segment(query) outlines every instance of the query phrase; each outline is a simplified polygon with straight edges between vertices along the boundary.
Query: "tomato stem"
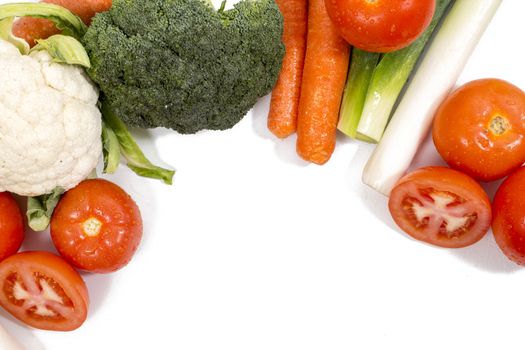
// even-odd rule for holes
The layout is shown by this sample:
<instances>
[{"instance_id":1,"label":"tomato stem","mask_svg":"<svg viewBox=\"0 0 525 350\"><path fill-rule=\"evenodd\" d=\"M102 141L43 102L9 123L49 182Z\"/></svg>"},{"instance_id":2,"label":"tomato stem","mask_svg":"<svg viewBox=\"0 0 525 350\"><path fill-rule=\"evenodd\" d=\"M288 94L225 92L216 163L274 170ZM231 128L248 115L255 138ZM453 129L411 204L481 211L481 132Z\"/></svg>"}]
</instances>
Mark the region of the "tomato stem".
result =
<instances>
[{"instance_id":1,"label":"tomato stem","mask_svg":"<svg viewBox=\"0 0 525 350\"><path fill-rule=\"evenodd\" d=\"M88 219L82 224L82 225L84 233L88 236L90 237L94 237L98 236L101 230L102 226L102 222L96 218L92 217Z\"/></svg>"}]
</instances>

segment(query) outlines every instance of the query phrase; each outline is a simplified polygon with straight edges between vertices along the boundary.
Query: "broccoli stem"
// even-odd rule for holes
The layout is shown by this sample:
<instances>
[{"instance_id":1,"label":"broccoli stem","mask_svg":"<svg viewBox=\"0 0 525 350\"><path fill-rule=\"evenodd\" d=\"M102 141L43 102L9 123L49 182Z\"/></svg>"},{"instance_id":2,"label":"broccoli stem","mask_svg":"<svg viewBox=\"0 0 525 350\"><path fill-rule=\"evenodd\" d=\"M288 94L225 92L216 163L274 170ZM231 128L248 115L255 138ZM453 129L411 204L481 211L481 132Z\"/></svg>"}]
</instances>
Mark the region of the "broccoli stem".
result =
<instances>
[{"instance_id":1,"label":"broccoli stem","mask_svg":"<svg viewBox=\"0 0 525 350\"><path fill-rule=\"evenodd\" d=\"M227 0L223 0L219 9L217 12L222 13L225 9Z\"/></svg>"},{"instance_id":2,"label":"broccoli stem","mask_svg":"<svg viewBox=\"0 0 525 350\"><path fill-rule=\"evenodd\" d=\"M225 12L224 11L226 6L227 0L223 0L221 3L220 8L216 11L219 13ZM210 6L213 10L215 10L215 6L213 4L211 0L204 0L206 4Z\"/></svg>"}]
</instances>

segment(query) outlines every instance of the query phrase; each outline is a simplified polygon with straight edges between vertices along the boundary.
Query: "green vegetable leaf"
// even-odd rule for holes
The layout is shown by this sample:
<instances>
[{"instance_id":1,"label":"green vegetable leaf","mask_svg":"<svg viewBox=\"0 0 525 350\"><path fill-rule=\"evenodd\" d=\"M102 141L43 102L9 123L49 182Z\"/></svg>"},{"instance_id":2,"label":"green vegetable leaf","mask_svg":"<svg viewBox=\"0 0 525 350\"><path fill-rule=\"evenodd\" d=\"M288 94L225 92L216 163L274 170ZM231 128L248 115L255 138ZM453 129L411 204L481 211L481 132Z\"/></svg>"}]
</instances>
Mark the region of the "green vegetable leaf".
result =
<instances>
[{"instance_id":1,"label":"green vegetable leaf","mask_svg":"<svg viewBox=\"0 0 525 350\"><path fill-rule=\"evenodd\" d=\"M61 35L54 35L46 39L37 40L37 44L31 51L45 50L50 54L53 59L53 62L70 64L75 65L79 65L87 68L91 68L90 60L84 48L80 42L73 37Z\"/></svg>"},{"instance_id":2,"label":"green vegetable leaf","mask_svg":"<svg viewBox=\"0 0 525 350\"><path fill-rule=\"evenodd\" d=\"M51 20L64 35L72 36L78 39L82 38L86 32L87 28L80 18L68 10L60 6L46 3L11 3L9 4L0 5L0 21L12 17L23 17L27 16Z\"/></svg>"},{"instance_id":3,"label":"green vegetable leaf","mask_svg":"<svg viewBox=\"0 0 525 350\"><path fill-rule=\"evenodd\" d=\"M23 55L27 54L29 51L29 46L26 41L17 37L12 34L12 28L14 21L15 17L8 17L0 21L0 39L7 41L16 46Z\"/></svg>"},{"instance_id":4,"label":"green vegetable leaf","mask_svg":"<svg viewBox=\"0 0 525 350\"><path fill-rule=\"evenodd\" d=\"M355 48L352 51L351 64L347 80L341 105L338 129L352 138L356 138L358 125L361 118L370 82L374 73L376 67L380 58L380 53L368 52Z\"/></svg>"},{"instance_id":5,"label":"green vegetable leaf","mask_svg":"<svg viewBox=\"0 0 525 350\"><path fill-rule=\"evenodd\" d=\"M117 169L119 165L121 156L121 151L119 141L114 131L110 128L103 121L102 134L103 149L104 165L103 173L113 174Z\"/></svg>"},{"instance_id":6,"label":"green vegetable leaf","mask_svg":"<svg viewBox=\"0 0 525 350\"><path fill-rule=\"evenodd\" d=\"M26 214L30 228L35 231L38 232L46 230L49 225L52 214L61 197L65 190L57 186L50 194L34 197L28 197L27 208Z\"/></svg>"},{"instance_id":7,"label":"green vegetable leaf","mask_svg":"<svg viewBox=\"0 0 525 350\"><path fill-rule=\"evenodd\" d=\"M135 141L124 123L120 120L106 103L102 103L102 112L106 127L111 129L118 140L122 155L126 158L128 167L133 171L140 176L162 180L165 183L171 185L175 171L166 169L156 166L149 161Z\"/></svg>"},{"instance_id":8,"label":"green vegetable leaf","mask_svg":"<svg viewBox=\"0 0 525 350\"><path fill-rule=\"evenodd\" d=\"M430 24L422 35L408 47L383 55L374 71L370 81L366 98L357 130L356 138L363 141L377 143L381 138L388 123L393 110L401 92L432 35L447 10L452 0L438 0L433 18Z\"/></svg>"}]
</instances>

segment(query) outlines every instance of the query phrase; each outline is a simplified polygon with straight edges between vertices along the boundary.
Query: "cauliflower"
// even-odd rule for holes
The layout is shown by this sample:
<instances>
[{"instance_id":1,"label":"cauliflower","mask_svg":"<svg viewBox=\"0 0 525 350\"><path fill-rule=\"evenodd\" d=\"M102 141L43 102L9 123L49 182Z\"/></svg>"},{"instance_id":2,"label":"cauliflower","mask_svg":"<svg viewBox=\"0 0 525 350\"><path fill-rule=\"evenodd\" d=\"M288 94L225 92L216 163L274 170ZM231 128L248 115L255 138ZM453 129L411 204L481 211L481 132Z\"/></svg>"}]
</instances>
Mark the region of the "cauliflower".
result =
<instances>
[{"instance_id":1,"label":"cauliflower","mask_svg":"<svg viewBox=\"0 0 525 350\"><path fill-rule=\"evenodd\" d=\"M102 127L101 113L97 107L98 91L80 67L52 62L50 55L45 51L36 51L27 56L20 53L17 48L7 41L0 40L0 121L0 191L7 191L27 196L36 196L49 193L58 186L67 191L86 178L96 166L102 153L101 131Z\"/></svg>"}]
</instances>

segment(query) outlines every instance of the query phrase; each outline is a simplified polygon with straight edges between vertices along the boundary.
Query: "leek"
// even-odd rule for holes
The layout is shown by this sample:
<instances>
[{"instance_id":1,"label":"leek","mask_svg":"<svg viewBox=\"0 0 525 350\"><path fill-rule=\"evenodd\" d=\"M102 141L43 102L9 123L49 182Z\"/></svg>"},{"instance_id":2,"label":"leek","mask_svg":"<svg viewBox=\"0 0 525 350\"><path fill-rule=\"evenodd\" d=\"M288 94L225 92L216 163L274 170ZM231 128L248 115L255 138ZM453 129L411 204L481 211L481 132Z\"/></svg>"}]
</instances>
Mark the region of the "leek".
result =
<instances>
[{"instance_id":1,"label":"leek","mask_svg":"<svg viewBox=\"0 0 525 350\"><path fill-rule=\"evenodd\" d=\"M407 90L382 138L365 167L363 175L363 182L385 195L389 195L392 188L408 169L419 146L426 136L430 127L436 110L453 87L471 54L497 10L503 0L461 0L456 2L445 19Z\"/></svg>"},{"instance_id":2,"label":"leek","mask_svg":"<svg viewBox=\"0 0 525 350\"><path fill-rule=\"evenodd\" d=\"M357 128L360 120L368 89L369 84L380 57L380 53L373 53L354 48L352 54L351 65L342 100L338 128L342 132L350 137L355 138L357 133Z\"/></svg>"},{"instance_id":3,"label":"leek","mask_svg":"<svg viewBox=\"0 0 525 350\"><path fill-rule=\"evenodd\" d=\"M429 26L426 30L416 41L406 48L384 55L373 73L360 121L357 130L357 139L369 142L377 143L380 139L391 115L395 104L408 78L412 72L419 58L432 34L446 11L452 0L439 0L436 4L435 12L432 20Z\"/></svg>"}]
</instances>

